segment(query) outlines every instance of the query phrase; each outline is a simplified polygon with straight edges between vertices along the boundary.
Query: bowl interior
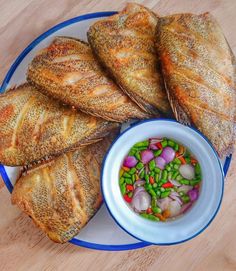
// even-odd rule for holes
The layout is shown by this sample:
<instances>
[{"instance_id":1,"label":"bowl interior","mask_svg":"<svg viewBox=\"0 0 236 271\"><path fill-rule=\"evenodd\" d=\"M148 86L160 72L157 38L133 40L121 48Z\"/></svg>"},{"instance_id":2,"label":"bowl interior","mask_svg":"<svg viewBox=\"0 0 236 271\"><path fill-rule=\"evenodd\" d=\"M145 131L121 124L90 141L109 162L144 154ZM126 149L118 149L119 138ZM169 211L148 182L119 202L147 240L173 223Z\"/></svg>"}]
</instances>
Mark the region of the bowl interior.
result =
<instances>
[{"instance_id":1,"label":"bowl interior","mask_svg":"<svg viewBox=\"0 0 236 271\"><path fill-rule=\"evenodd\" d=\"M198 132L189 127L181 125L177 122L168 120L148 120L130 128L126 131L116 140L106 156L102 176L102 187L104 199L111 214L118 224L129 233L139 239L156 244L171 244L181 242L190 239L203 230L211 221L219 208L223 192L223 172L221 164L215 151L205 138ZM160 137L166 137L171 138L183 144L192 152L199 162L201 166L203 179L202 180L201 190L199 198L190 210L185 214L177 219L163 223L150 221L139 216L132 211L126 204L121 195L118 181L119 177L119 170L124 158L127 154L130 148L137 142L155 136Z\"/></svg>"}]
</instances>

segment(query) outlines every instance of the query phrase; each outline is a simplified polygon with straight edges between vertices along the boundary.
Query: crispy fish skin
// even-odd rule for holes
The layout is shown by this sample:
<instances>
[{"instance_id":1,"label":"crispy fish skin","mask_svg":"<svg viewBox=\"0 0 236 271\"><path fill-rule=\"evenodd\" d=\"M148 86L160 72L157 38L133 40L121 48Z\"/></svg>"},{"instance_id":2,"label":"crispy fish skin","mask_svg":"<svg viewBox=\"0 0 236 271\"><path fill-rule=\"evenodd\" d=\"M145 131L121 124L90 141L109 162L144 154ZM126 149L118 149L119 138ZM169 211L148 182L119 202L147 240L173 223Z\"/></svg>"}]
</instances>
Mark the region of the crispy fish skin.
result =
<instances>
[{"instance_id":1,"label":"crispy fish skin","mask_svg":"<svg viewBox=\"0 0 236 271\"><path fill-rule=\"evenodd\" d=\"M151 114L157 114L160 112L169 115L171 111L158 65L158 58L155 49L155 29L158 22L158 18L153 12L142 6L134 3L128 3L124 10L117 14L94 23L90 28L88 32L88 39L91 46L99 60L107 69L118 84L142 109Z\"/></svg>"},{"instance_id":2,"label":"crispy fish skin","mask_svg":"<svg viewBox=\"0 0 236 271\"><path fill-rule=\"evenodd\" d=\"M215 19L208 12L200 15L188 14L181 14L173 15L161 18L157 30L157 50L160 56L163 74L169 99L176 118L181 122L187 124L194 124L203 134L207 136L221 157L230 154L232 151L234 139L234 125L236 94L235 90L233 61L231 51L221 29Z\"/></svg>"},{"instance_id":3,"label":"crispy fish skin","mask_svg":"<svg viewBox=\"0 0 236 271\"><path fill-rule=\"evenodd\" d=\"M48 47L40 51L33 60L28 69L27 80L35 86L43 93L58 99L64 103L71 105L87 113L101 117L107 120L122 122L134 118L142 119L150 117L147 113L143 111L110 79L106 75L97 61L94 57L91 49L88 44L77 39L66 37L57 37Z\"/></svg>"},{"instance_id":4,"label":"crispy fish skin","mask_svg":"<svg viewBox=\"0 0 236 271\"><path fill-rule=\"evenodd\" d=\"M25 175L21 176L14 187L12 195L12 203L17 205L23 211L31 217L36 225L47 234L48 237L55 242L64 243L73 238L86 224L94 215L101 205L102 199L100 191L100 169L103 157L111 141L111 136L102 141L61 155L52 161L36 167L27 172Z\"/></svg>"},{"instance_id":5,"label":"crispy fish skin","mask_svg":"<svg viewBox=\"0 0 236 271\"><path fill-rule=\"evenodd\" d=\"M27 83L9 91L0 96L0 163L11 166L26 165L39 160L48 156L58 155L63 152L82 145L90 144L99 140L106 136L108 132L118 126L118 124L109 122L102 119L91 116L64 106L52 99L40 93Z\"/></svg>"}]
</instances>

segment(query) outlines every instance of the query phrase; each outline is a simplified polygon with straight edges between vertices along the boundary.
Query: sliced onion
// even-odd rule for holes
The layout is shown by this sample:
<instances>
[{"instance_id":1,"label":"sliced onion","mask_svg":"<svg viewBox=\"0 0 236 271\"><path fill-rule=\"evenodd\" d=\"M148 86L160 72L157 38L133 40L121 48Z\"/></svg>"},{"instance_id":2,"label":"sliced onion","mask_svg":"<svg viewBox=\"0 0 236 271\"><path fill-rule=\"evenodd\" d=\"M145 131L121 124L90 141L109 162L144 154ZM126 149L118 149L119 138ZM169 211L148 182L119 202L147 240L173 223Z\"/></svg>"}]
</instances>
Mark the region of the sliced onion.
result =
<instances>
[{"instance_id":1,"label":"sliced onion","mask_svg":"<svg viewBox=\"0 0 236 271\"><path fill-rule=\"evenodd\" d=\"M174 180L169 180L173 185L177 187L181 186L181 185L178 181Z\"/></svg>"},{"instance_id":2,"label":"sliced onion","mask_svg":"<svg viewBox=\"0 0 236 271\"><path fill-rule=\"evenodd\" d=\"M183 204L182 200L180 199L180 195L176 192L171 192L170 197L171 198L176 201L181 205Z\"/></svg>"},{"instance_id":3,"label":"sliced onion","mask_svg":"<svg viewBox=\"0 0 236 271\"><path fill-rule=\"evenodd\" d=\"M166 197L166 198L158 200L157 203L159 207L160 207L162 211L167 210L169 207L169 205L172 200L168 197Z\"/></svg>"},{"instance_id":4,"label":"sliced onion","mask_svg":"<svg viewBox=\"0 0 236 271\"><path fill-rule=\"evenodd\" d=\"M170 217L173 217L179 215L181 210L181 205L178 201L174 200L175 201L171 201L169 205Z\"/></svg>"},{"instance_id":5,"label":"sliced onion","mask_svg":"<svg viewBox=\"0 0 236 271\"><path fill-rule=\"evenodd\" d=\"M135 188L134 192L133 197L137 195L139 193L145 191L144 187L140 186L140 187Z\"/></svg>"},{"instance_id":6,"label":"sliced onion","mask_svg":"<svg viewBox=\"0 0 236 271\"><path fill-rule=\"evenodd\" d=\"M136 166L137 162L137 159L133 156L127 156L124 161L123 165L126 167L130 167L129 168Z\"/></svg>"},{"instance_id":7,"label":"sliced onion","mask_svg":"<svg viewBox=\"0 0 236 271\"><path fill-rule=\"evenodd\" d=\"M159 156L160 157L155 158L155 160L156 166L163 170L166 164L166 162L163 158Z\"/></svg>"},{"instance_id":8,"label":"sliced onion","mask_svg":"<svg viewBox=\"0 0 236 271\"><path fill-rule=\"evenodd\" d=\"M192 202L190 202L182 206L181 211L180 209L180 214L182 214L186 212L192 205Z\"/></svg>"},{"instance_id":9,"label":"sliced onion","mask_svg":"<svg viewBox=\"0 0 236 271\"><path fill-rule=\"evenodd\" d=\"M161 155L161 156L166 162L167 163L171 162L175 158L175 154L176 154L173 148L169 147L165 147L162 152Z\"/></svg>"},{"instance_id":10,"label":"sliced onion","mask_svg":"<svg viewBox=\"0 0 236 271\"><path fill-rule=\"evenodd\" d=\"M154 144L150 144L149 147L151 150L158 150L158 147Z\"/></svg>"},{"instance_id":11,"label":"sliced onion","mask_svg":"<svg viewBox=\"0 0 236 271\"><path fill-rule=\"evenodd\" d=\"M170 195L178 197L180 197L179 193L175 191L172 191L170 194Z\"/></svg>"},{"instance_id":12,"label":"sliced onion","mask_svg":"<svg viewBox=\"0 0 236 271\"><path fill-rule=\"evenodd\" d=\"M188 190L188 195L190 199L192 202L197 200L199 195L199 193L197 189L193 189L189 191Z\"/></svg>"},{"instance_id":13,"label":"sliced onion","mask_svg":"<svg viewBox=\"0 0 236 271\"><path fill-rule=\"evenodd\" d=\"M183 203L180 197L171 196L172 199L176 201L177 201L182 207Z\"/></svg>"},{"instance_id":14,"label":"sliced onion","mask_svg":"<svg viewBox=\"0 0 236 271\"><path fill-rule=\"evenodd\" d=\"M154 155L152 151L150 150L145 150L141 152L141 159L144 164L146 164L154 158Z\"/></svg>"},{"instance_id":15,"label":"sliced onion","mask_svg":"<svg viewBox=\"0 0 236 271\"><path fill-rule=\"evenodd\" d=\"M179 171L182 176L186 179L190 180L194 178L195 176L195 171L193 166L189 164L183 164L185 165L181 165L179 168Z\"/></svg>"},{"instance_id":16,"label":"sliced onion","mask_svg":"<svg viewBox=\"0 0 236 271\"><path fill-rule=\"evenodd\" d=\"M163 141L161 140L163 139L156 138L150 138L149 140L149 144L152 145L154 145L156 149L155 150L159 149L158 148L156 145L156 143Z\"/></svg>"},{"instance_id":17,"label":"sliced onion","mask_svg":"<svg viewBox=\"0 0 236 271\"><path fill-rule=\"evenodd\" d=\"M194 187L187 185L183 185L179 187L178 190L180 192L188 193L188 191L189 191Z\"/></svg>"},{"instance_id":18,"label":"sliced onion","mask_svg":"<svg viewBox=\"0 0 236 271\"><path fill-rule=\"evenodd\" d=\"M151 138L148 140L153 141L155 141L155 143L163 141L163 139L159 138Z\"/></svg>"},{"instance_id":19,"label":"sliced onion","mask_svg":"<svg viewBox=\"0 0 236 271\"><path fill-rule=\"evenodd\" d=\"M146 191L142 191L138 193L136 193L133 197L131 204L134 209L139 212L143 211L149 208L149 207L151 203L151 197Z\"/></svg>"},{"instance_id":20,"label":"sliced onion","mask_svg":"<svg viewBox=\"0 0 236 271\"><path fill-rule=\"evenodd\" d=\"M145 181L143 180L138 180L134 183L134 187L138 187L144 185L145 183Z\"/></svg>"}]
</instances>

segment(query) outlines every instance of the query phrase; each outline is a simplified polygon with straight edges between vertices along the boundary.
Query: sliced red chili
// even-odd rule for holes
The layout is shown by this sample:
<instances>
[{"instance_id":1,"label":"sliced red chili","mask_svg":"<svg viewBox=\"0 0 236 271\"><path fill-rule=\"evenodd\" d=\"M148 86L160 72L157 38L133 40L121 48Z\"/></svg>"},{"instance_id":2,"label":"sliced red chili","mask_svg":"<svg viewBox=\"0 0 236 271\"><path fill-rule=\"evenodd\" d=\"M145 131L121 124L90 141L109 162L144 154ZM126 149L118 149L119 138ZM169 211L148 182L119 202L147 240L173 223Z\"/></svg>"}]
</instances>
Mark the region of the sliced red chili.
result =
<instances>
[{"instance_id":1,"label":"sliced red chili","mask_svg":"<svg viewBox=\"0 0 236 271\"><path fill-rule=\"evenodd\" d=\"M161 143L159 142L157 142L156 145L158 148L158 149L162 149L163 148Z\"/></svg>"},{"instance_id":2,"label":"sliced red chili","mask_svg":"<svg viewBox=\"0 0 236 271\"><path fill-rule=\"evenodd\" d=\"M126 202L130 203L132 201L132 197L131 199L128 195L124 195L124 198Z\"/></svg>"},{"instance_id":3,"label":"sliced red chili","mask_svg":"<svg viewBox=\"0 0 236 271\"><path fill-rule=\"evenodd\" d=\"M186 164L186 159L185 161L184 157L178 157L178 158L181 162L182 164Z\"/></svg>"},{"instance_id":4,"label":"sliced red chili","mask_svg":"<svg viewBox=\"0 0 236 271\"><path fill-rule=\"evenodd\" d=\"M196 159L192 158L191 159L191 164L193 164L195 166L198 162Z\"/></svg>"},{"instance_id":5,"label":"sliced red chili","mask_svg":"<svg viewBox=\"0 0 236 271\"><path fill-rule=\"evenodd\" d=\"M146 211L147 214L151 214L152 213L152 209L150 208L149 207Z\"/></svg>"},{"instance_id":6,"label":"sliced red chili","mask_svg":"<svg viewBox=\"0 0 236 271\"><path fill-rule=\"evenodd\" d=\"M131 185L127 184L126 186L126 190L129 191L133 191L134 189L135 188Z\"/></svg>"},{"instance_id":7,"label":"sliced red chili","mask_svg":"<svg viewBox=\"0 0 236 271\"><path fill-rule=\"evenodd\" d=\"M154 184L155 182L153 177L151 175L149 178L149 182L150 184Z\"/></svg>"},{"instance_id":8,"label":"sliced red chili","mask_svg":"<svg viewBox=\"0 0 236 271\"><path fill-rule=\"evenodd\" d=\"M175 186L170 182L168 182L164 184L161 186L164 188L171 188Z\"/></svg>"}]
</instances>

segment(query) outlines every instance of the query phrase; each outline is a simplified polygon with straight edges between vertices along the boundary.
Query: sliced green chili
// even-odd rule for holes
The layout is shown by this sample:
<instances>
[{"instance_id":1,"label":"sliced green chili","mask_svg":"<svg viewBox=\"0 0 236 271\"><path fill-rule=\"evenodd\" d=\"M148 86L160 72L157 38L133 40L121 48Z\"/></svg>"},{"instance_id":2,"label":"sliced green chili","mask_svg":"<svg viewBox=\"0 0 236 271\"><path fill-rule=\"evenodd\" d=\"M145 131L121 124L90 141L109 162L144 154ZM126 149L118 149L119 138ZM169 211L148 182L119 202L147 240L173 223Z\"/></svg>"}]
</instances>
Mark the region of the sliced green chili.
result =
<instances>
[{"instance_id":1,"label":"sliced green chili","mask_svg":"<svg viewBox=\"0 0 236 271\"><path fill-rule=\"evenodd\" d=\"M168 197L171 192L172 191L164 191L166 192L162 192L160 196L162 198Z\"/></svg>"},{"instance_id":2,"label":"sliced green chili","mask_svg":"<svg viewBox=\"0 0 236 271\"><path fill-rule=\"evenodd\" d=\"M162 152L162 149L158 150L153 151L155 157L159 156Z\"/></svg>"},{"instance_id":3,"label":"sliced green chili","mask_svg":"<svg viewBox=\"0 0 236 271\"><path fill-rule=\"evenodd\" d=\"M139 162L136 166L137 169L142 169L144 166L145 165L141 162Z\"/></svg>"}]
</instances>

